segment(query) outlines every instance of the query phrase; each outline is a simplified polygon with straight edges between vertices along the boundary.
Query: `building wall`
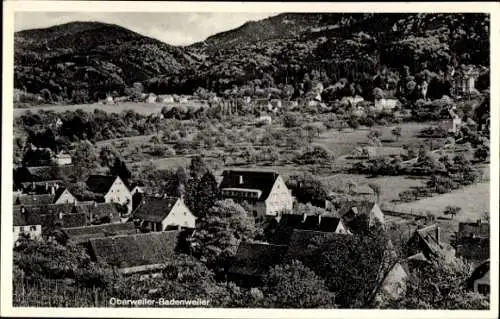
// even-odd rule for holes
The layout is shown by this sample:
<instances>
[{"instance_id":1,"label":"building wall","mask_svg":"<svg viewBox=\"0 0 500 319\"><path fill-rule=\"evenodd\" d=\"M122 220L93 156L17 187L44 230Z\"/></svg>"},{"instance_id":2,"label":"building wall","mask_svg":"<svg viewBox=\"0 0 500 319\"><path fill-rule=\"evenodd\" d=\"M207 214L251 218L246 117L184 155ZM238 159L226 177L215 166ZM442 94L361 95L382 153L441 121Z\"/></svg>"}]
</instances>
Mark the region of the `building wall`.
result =
<instances>
[{"instance_id":1,"label":"building wall","mask_svg":"<svg viewBox=\"0 0 500 319\"><path fill-rule=\"evenodd\" d=\"M380 208L378 204L375 204L372 209L371 211L370 218L370 225L373 225L377 219L383 226L384 222L385 224L384 215Z\"/></svg>"},{"instance_id":2,"label":"building wall","mask_svg":"<svg viewBox=\"0 0 500 319\"><path fill-rule=\"evenodd\" d=\"M483 277L474 281L474 291L480 293L481 293L479 286L480 285L488 285L486 286L490 287L490 279L489 270Z\"/></svg>"},{"instance_id":3,"label":"building wall","mask_svg":"<svg viewBox=\"0 0 500 319\"><path fill-rule=\"evenodd\" d=\"M278 177L265 203L266 207L265 215L277 215L277 213L286 210L292 211L293 207L293 198L290 191L287 187L280 175Z\"/></svg>"},{"instance_id":4,"label":"building wall","mask_svg":"<svg viewBox=\"0 0 500 319\"><path fill-rule=\"evenodd\" d=\"M57 157L53 158L53 162L57 165L61 166L64 165L68 165L72 164L72 160L71 157L67 156L63 156L65 157Z\"/></svg>"},{"instance_id":5,"label":"building wall","mask_svg":"<svg viewBox=\"0 0 500 319\"><path fill-rule=\"evenodd\" d=\"M31 239L40 239L42 233L41 229L41 225L28 225L26 226L14 226L13 229L13 242L16 243L22 233L27 234L29 235Z\"/></svg>"},{"instance_id":6,"label":"building wall","mask_svg":"<svg viewBox=\"0 0 500 319\"><path fill-rule=\"evenodd\" d=\"M72 203L76 203L77 201L75 197L67 190L65 190L57 200L54 204L59 204Z\"/></svg>"},{"instance_id":7,"label":"building wall","mask_svg":"<svg viewBox=\"0 0 500 319\"><path fill-rule=\"evenodd\" d=\"M170 214L162 222L162 230L165 230L167 226L178 226L191 228L195 228L196 218L189 209L181 200L177 200L176 204L172 208Z\"/></svg>"},{"instance_id":8,"label":"building wall","mask_svg":"<svg viewBox=\"0 0 500 319\"><path fill-rule=\"evenodd\" d=\"M340 234L346 234L350 233L341 221L338 225L336 231L335 229L335 233Z\"/></svg>"},{"instance_id":9,"label":"building wall","mask_svg":"<svg viewBox=\"0 0 500 319\"><path fill-rule=\"evenodd\" d=\"M110 188L108 192L104 197L106 203L113 203L126 204L128 201L127 205L129 214L132 210L132 196L130 192L127 187L118 176Z\"/></svg>"}]
</instances>

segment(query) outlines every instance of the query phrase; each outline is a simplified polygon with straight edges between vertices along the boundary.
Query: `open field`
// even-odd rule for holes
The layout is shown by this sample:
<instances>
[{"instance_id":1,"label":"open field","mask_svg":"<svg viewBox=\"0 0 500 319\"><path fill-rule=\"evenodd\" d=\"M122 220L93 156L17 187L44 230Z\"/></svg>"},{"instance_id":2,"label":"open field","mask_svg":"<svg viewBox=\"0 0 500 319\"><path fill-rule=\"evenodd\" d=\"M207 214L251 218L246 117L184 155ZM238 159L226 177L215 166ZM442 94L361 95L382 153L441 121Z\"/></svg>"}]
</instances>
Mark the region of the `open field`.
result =
<instances>
[{"instance_id":1,"label":"open field","mask_svg":"<svg viewBox=\"0 0 500 319\"><path fill-rule=\"evenodd\" d=\"M408 203L403 203L396 206L404 210L417 210L428 211L437 214L437 216L442 216L442 213L448 205L461 207L461 212L456 215L455 220L460 221L475 221L483 216L484 213L490 211L490 186L489 182L481 182L453 192L437 196L427 198Z\"/></svg>"},{"instance_id":2,"label":"open field","mask_svg":"<svg viewBox=\"0 0 500 319\"><path fill-rule=\"evenodd\" d=\"M167 106L167 107L171 106L164 103L156 103L134 102L123 102L123 103L107 105L108 104L100 104L96 103L92 104L63 105L51 105L35 106L28 108L14 108L13 113L14 117L20 116L28 111L35 112L41 110L58 112L73 111L80 109L87 112L92 112L96 109L111 113L119 113L123 111L131 109L141 114L147 115L160 112L163 107Z\"/></svg>"}]
</instances>

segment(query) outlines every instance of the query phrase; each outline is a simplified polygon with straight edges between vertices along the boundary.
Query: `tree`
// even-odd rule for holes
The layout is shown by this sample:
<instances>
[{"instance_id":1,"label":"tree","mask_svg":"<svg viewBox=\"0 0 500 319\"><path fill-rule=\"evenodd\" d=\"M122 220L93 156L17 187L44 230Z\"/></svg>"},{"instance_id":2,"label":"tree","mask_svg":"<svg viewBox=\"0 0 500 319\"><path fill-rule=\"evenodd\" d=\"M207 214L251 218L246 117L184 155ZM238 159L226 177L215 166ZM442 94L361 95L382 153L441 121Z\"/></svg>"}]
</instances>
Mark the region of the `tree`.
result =
<instances>
[{"instance_id":1,"label":"tree","mask_svg":"<svg viewBox=\"0 0 500 319\"><path fill-rule=\"evenodd\" d=\"M93 144L87 140L85 140L78 143L75 148L72 160L74 164L74 171L76 176L83 180L90 174L96 169L97 165L98 158Z\"/></svg>"},{"instance_id":2,"label":"tree","mask_svg":"<svg viewBox=\"0 0 500 319\"><path fill-rule=\"evenodd\" d=\"M376 195L377 198L377 202L381 201L380 200L380 196L382 192L380 185L375 183L369 183L368 186L373 190Z\"/></svg>"},{"instance_id":3,"label":"tree","mask_svg":"<svg viewBox=\"0 0 500 319\"><path fill-rule=\"evenodd\" d=\"M196 184L193 188L192 192L186 194L186 203L195 215L198 218L202 218L206 215L216 202L219 198L219 192L217 182L214 175L209 171L207 171Z\"/></svg>"},{"instance_id":4,"label":"tree","mask_svg":"<svg viewBox=\"0 0 500 319\"><path fill-rule=\"evenodd\" d=\"M335 301L335 294L331 292L327 289L324 281L311 270L299 261L294 260L290 264L282 265L278 265L271 269L265 280L265 284L262 290L264 297L263 299L265 306L276 308L336 308Z\"/></svg>"},{"instance_id":5,"label":"tree","mask_svg":"<svg viewBox=\"0 0 500 319\"><path fill-rule=\"evenodd\" d=\"M191 178L199 180L207 171L208 170L207 165L203 159L200 155L195 155L197 156L192 157L189 168L189 170Z\"/></svg>"},{"instance_id":6,"label":"tree","mask_svg":"<svg viewBox=\"0 0 500 319\"><path fill-rule=\"evenodd\" d=\"M446 207L443 213L445 215L451 215L453 219L455 216L455 215L461 211L461 208L456 206L446 206Z\"/></svg>"},{"instance_id":7,"label":"tree","mask_svg":"<svg viewBox=\"0 0 500 319\"><path fill-rule=\"evenodd\" d=\"M311 203L322 202L326 200L328 194L326 186L316 177L311 174L304 174L302 175L294 175L290 176L286 182L287 187L292 191L292 193L298 201L305 204L311 202Z\"/></svg>"},{"instance_id":8,"label":"tree","mask_svg":"<svg viewBox=\"0 0 500 319\"><path fill-rule=\"evenodd\" d=\"M242 207L231 200L222 200L215 203L205 216L199 219L196 231L193 236L193 254L199 257L210 268L215 270L216 272L224 270L228 265L229 258L235 254L240 241L251 240L255 238L261 231L256 228L254 220Z\"/></svg>"},{"instance_id":9,"label":"tree","mask_svg":"<svg viewBox=\"0 0 500 319\"><path fill-rule=\"evenodd\" d=\"M121 160L117 157L116 156L112 167L110 167L109 171L110 175L117 176L121 178L123 182L127 184L132 175L130 171L127 167L125 162Z\"/></svg>"},{"instance_id":10,"label":"tree","mask_svg":"<svg viewBox=\"0 0 500 319\"><path fill-rule=\"evenodd\" d=\"M456 259L449 261L440 260L438 259L429 264L411 269L409 275L411 279L407 281L406 293L398 300L388 302L381 308L400 309L463 309L473 309L477 310L484 309L489 309L489 298L469 291L468 292L466 284L472 272L472 265L461 259Z\"/></svg>"},{"instance_id":11,"label":"tree","mask_svg":"<svg viewBox=\"0 0 500 319\"><path fill-rule=\"evenodd\" d=\"M402 134L402 130L400 126L397 127L391 130L391 134L396 137L396 141L398 141Z\"/></svg>"}]
</instances>

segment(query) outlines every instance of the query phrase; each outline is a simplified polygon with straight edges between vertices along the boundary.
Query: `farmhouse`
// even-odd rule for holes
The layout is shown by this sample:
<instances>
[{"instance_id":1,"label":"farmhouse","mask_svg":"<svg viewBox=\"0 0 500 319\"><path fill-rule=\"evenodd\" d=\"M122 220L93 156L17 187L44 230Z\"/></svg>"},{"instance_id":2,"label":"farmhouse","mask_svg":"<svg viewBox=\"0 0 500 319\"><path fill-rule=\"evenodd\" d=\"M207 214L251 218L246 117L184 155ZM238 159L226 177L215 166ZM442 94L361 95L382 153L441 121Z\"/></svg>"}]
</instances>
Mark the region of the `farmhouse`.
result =
<instances>
[{"instance_id":1,"label":"farmhouse","mask_svg":"<svg viewBox=\"0 0 500 319\"><path fill-rule=\"evenodd\" d=\"M76 213L74 204L48 204L46 205L19 205L13 206L14 214L16 210L22 210L39 218L42 229L51 228L57 225L64 227L74 227L85 226L87 222L87 219L85 214Z\"/></svg>"},{"instance_id":2,"label":"farmhouse","mask_svg":"<svg viewBox=\"0 0 500 319\"><path fill-rule=\"evenodd\" d=\"M438 224L434 224L423 228L416 229L408 242L407 247L408 256L411 257L421 253L428 261L439 257L449 260L455 257L455 250L448 244L441 241L440 228Z\"/></svg>"},{"instance_id":3,"label":"farmhouse","mask_svg":"<svg viewBox=\"0 0 500 319\"><path fill-rule=\"evenodd\" d=\"M93 225L97 225L111 223L121 223L120 212L116 204L114 203L100 203L93 201L89 202L74 204L74 212L76 213L85 215L87 222Z\"/></svg>"},{"instance_id":4,"label":"farmhouse","mask_svg":"<svg viewBox=\"0 0 500 319\"><path fill-rule=\"evenodd\" d=\"M361 216L366 217L367 225L369 227L373 227L378 221L382 226L385 224L384 215L379 206L376 202L368 201L346 201L348 202L341 203L338 212L339 216L348 224L357 219Z\"/></svg>"},{"instance_id":5,"label":"farmhouse","mask_svg":"<svg viewBox=\"0 0 500 319\"><path fill-rule=\"evenodd\" d=\"M282 262L281 261L288 248L286 245L275 245L267 243L257 243L241 242L231 265L228 271L227 276L228 281L232 281L241 286L248 287L261 285L270 268Z\"/></svg>"},{"instance_id":6,"label":"farmhouse","mask_svg":"<svg viewBox=\"0 0 500 319\"><path fill-rule=\"evenodd\" d=\"M94 193L101 196L104 203L115 203L127 206L128 212L129 214L132 210L132 196L127 186L121 179L119 176L97 175L92 175L88 177L86 182L88 189Z\"/></svg>"},{"instance_id":7,"label":"farmhouse","mask_svg":"<svg viewBox=\"0 0 500 319\"><path fill-rule=\"evenodd\" d=\"M158 97L157 101L161 103L174 103L174 97L171 95L158 95Z\"/></svg>"},{"instance_id":8,"label":"farmhouse","mask_svg":"<svg viewBox=\"0 0 500 319\"><path fill-rule=\"evenodd\" d=\"M376 99L375 102L375 111L380 112L384 111L385 110L394 110L399 103L399 100L394 98L383 98L381 99Z\"/></svg>"},{"instance_id":9,"label":"farmhouse","mask_svg":"<svg viewBox=\"0 0 500 319\"><path fill-rule=\"evenodd\" d=\"M283 214L276 219L276 225L269 226L266 230L268 237L274 243L283 244L289 242L289 241L294 230L303 230L341 234L351 234L340 218L331 216L312 215L300 214Z\"/></svg>"},{"instance_id":10,"label":"farmhouse","mask_svg":"<svg viewBox=\"0 0 500 319\"><path fill-rule=\"evenodd\" d=\"M37 194L33 195L23 194L15 198L14 205L42 205L53 204L54 202L54 197L56 197L52 194Z\"/></svg>"},{"instance_id":11,"label":"farmhouse","mask_svg":"<svg viewBox=\"0 0 500 319\"><path fill-rule=\"evenodd\" d=\"M278 212L287 211L291 211L293 207L293 198L290 191L285 184L281 176L277 172L255 171L233 170L227 170L223 172L223 178L219 186L222 196L233 200L238 203L245 202L252 207L252 212L255 217L262 217L270 215L276 216Z\"/></svg>"},{"instance_id":12,"label":"farmhouse","mask_svg":"<svg viewBox=\"0 0 500 319\"><path fill-rule=\"evenodd\" d=\"M38 215L31 212L27 210L22 206L18 206L13 208L13 236L14 244L16 243L20 236L26 236L31 239L40 239L42 234L42 228L40 219Z\"/></svg>"},{"instance_id":13,"label":"farmhouse","mask_svg":"<svg viewBox=\"0 0 500 319\"><path fill-rule=\"evenodd\" d=\"M89 239L89 254L93 260L105 262L116 268L118 272L127 275L135 274L143 272L154 272L162 269L166 263L172 259L176 253L179 241L179 231L174 230L162 232L153 232L144 234L124 235Z\"/></svg>"},{"instance_id":14,"label":"farmhouse","mask_svg":"<svg viewBox=\"0 0 500 319\"><path fill-rule=\"evenodd\" d=\"M163 231L170 228L195 228L196 218L185 204L181 198L167 197L161 197L146 196L142 200L138 207L133 213L133 218L139 221L141 228L146 228L155 231Z\"/></svg>"},{"instance_id":15,"label":"farmhouse","mask_svg":"<svg viewBox=\"0 0 500 319\"><path fill-rule=\"evenodd\" d=\"M52 158L52 162L57 165L71 165L72 163L72 159L70 155L60 152L62 153L56 154L54 154Z\"/></svg>"},{"instance_id":16,"label":"farmhouse","mask_svg":"<svg viewBox=\"0 0 500 319\"><path fill-rule=\"evenodd\" d=\"M57 187L55 191L54 200L53 204L61 204L76 203L77 199L70 192L67 188L61 187Z\"/></svg>"},{"instance_id":17,"label":"farmhouse","mask_svg":"<svg viewBox=\"0 0 500 319\"><path fill-rule=\"evenodd\" d=\"M116 224L108 224L87 226L81 227L63 228L72 243L79 244L87 242L90 239L107 237L121 235L131 235L137 233L134 223L120 223Z\"/></svg>"},{"instance_id":18,"label":"farmhouse","mask_svg":"<svg viewBox=\"0 0 500 319\"><path fill-rule=\"evenodd\" d=\"M467 283L469 289L473 290L474 292L479 293L485 295L490 295L490 260L488 259L480 264L473 272Z\"/></svg>"}]
</instances>

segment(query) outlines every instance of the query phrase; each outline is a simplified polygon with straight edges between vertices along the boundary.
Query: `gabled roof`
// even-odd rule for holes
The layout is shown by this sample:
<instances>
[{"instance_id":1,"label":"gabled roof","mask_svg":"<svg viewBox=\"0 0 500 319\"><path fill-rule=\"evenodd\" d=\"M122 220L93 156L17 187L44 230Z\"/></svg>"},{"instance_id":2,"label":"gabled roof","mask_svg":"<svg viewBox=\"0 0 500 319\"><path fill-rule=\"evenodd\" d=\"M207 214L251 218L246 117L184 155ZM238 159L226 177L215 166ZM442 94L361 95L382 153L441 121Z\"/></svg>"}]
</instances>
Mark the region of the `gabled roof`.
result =
<instances>
[{"instance_id":1,"label":"gabled roof","mask_svg":"<svg viewBox=\"0 0 500 319\"><path fill-rule=\"evenodd\" d=\"M64 230L72 241L76 243L82 243L92 238L97 238L120 235L127 235L136 233L136 229L134 223L116 223L112 224L95 225L80 227L64 228Z\"/></svg>"},{"instance_id":2,"label":"gabled roof","mask_svg":"<svg viewBox=\"0 0 500 319\"><path fill-rule=\"evenodd\" d=\"M86 183L90 191L97 194L106 194L109 190L117 178L117 176L101 175L90 175L87 180Z\"/></svg>"},{"instance_id":3,"label":"gabled roof","mask_svg":"<svg viewBox=\"0 0 500 319\"><path fill-rule=\"evenodd\" d=\"M13 226L18 226L37 225L41 225L41 221L39 215L35 213L33 213L27 210L22 211L22 206L13 206Z\"/></svg>"},{"instance_id":4,"label":"gabled roof","mask_svg":"<svg viewBox=\"0 0 500 319\"><path fill-rule=\"evenodd\" d=\"M356 215L369 215L376 203L375 202L367 201L349 201L342 203L340 208L338 212L339 216L344 217L349 217L350 213L355 211Z\"/></svg>"},{"instance_id":5,"label":"gabled roof","mask_svg":"<svg viewBox=\"0 0 500 319\"><path fill-rule=\"evenodd\" d=\"M121 268L155 264L169 261L175 254L178 242L178 238L179 232L175 230L173 231L153 232L149 233L132 235L127 235L90 239L89 241L93 257L98 261L103 261L111 265Z\"/></svg>"},{"instance_id":6,"label":"gabled roof","mask_svg":"<svg viewBox=\"0 0 500 319\"><path fill-rule=\"evenodd\" d=\"M266 200L270 193L279 175L277 172L261 171L237 170L225 170L223 173L223 178L219 186L220 189L229 188L251 189L260 190L261 194L259 200Z\"/></svg>"},{"instance_id":7,"label":"gabled roof","mask_svg":"<svg viewBox=\"0 0 500 319\"><path fill-rule=\"evenodd\" d=\"M144 196L141 202L134 212L133 216L143 220L154 222L160 222L164 220L170 213L172 208L176 203L180 199L175 197L164 197Z\"/></svg>"},{"instance_id":8,"label":"gabled roof","mask_svg":"<svg viewBox=\"0 0 500 319\"><path fill-rule=\"evenodd\" d=\"M54 198L54 202L58 200L59 198L66 190L73 196L69 190L67 188L63 187L59 187L55 192Z\"/></svg>"},{"instance_id":9,"label":"gabled roof","mask_svg":"<svg viewBox=\"0 0 500 319\"><path fill-rule=\"evenodd\" d=\"M481 264L475 268L468 280L468 284L469 288L473 288L474 282L475 281L484 277L490 270L490 260L488 259L484 261Z\"/></svg>"},{"instance_id":10,"label":"gabled roof","mask_svg":"<svg viewBox=\"0 0 500 319\"><path fill-rule=\"evenodd\" d=\"M239 246L236 254L229 270L229 273L250 276L263 276L268 272L270 268L280 263L287 249L287 245L276 245L265 243L254 243L242 242Z\"/></svg>"},{"instance_id":11,"label":"gabled roof","mask_svg":"<svg viewBox=\"0 0 500 319\"><path fill-rule=\"evenodd\" d=\"M85 214L70 213L68 214L63 214L61 219L59 219L59 216L54 214L40 214L40 218L42 222L42 228L50 227L49 228L54 226L56 222L60 222L63 227L79 227L83 226L87 224L87 219Z\"/></svg>"},{"instance_id":12,"label":"gabled roof","mask_svg":"<svg viewBox=\"0 0 500 319\"><path fill-rule=\"evenodd\" d=\"M117 207L117 204L113 203L98 203L91 201L93 202L77 203L74 205L75 213L85 214L90 221L98 220L105 217L110 217L111 221L119 221L120 217L120 214Z\"/></svg>"},{"instance_id":13,"label":"gabled roof","mask_svg":"<svg viewBox=\"0 0 500 319\"><path fill-rule=\"evenodd\" d=\"M23 195L19 195L14 203L16 205L44 205L51 204L55 201L55 196L51 194L38 194L34 195L22 194Z\"/></svg>"},{"instance_id":14,"label":"gabled roof","mask_svg":"<svg viewBox=\"0 0 500 319\"><path fill-rule=\"evenodd\" d=\"M336 231L338 227L341 223L341 219L337 217L323 216L322 215L319 230L321 231L328 232L332 232Z\"/></svg>"}]
</instances>

